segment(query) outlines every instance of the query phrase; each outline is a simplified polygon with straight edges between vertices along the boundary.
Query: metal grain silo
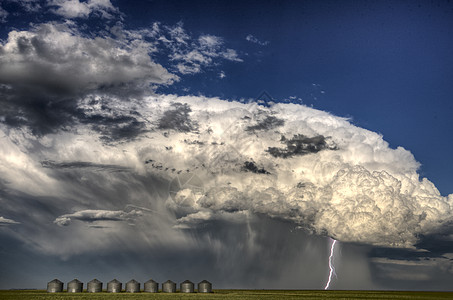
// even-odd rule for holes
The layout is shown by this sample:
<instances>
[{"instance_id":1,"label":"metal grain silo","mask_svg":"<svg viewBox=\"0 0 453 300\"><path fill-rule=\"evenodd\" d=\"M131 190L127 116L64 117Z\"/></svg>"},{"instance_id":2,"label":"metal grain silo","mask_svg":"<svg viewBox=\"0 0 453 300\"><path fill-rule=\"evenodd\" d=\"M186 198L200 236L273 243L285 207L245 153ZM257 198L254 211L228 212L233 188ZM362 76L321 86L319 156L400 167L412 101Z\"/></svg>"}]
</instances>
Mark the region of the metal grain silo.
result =
<instances>
[{"instance_id":1,"label":"metal grain silo","mask_svg":"<svg viewBox=\"0 0 453 300\"><path fill-rule=\"evenodd\" d=\"M193 293L194 291L194 283L188 280L186 280L180 284L180 292L185 293Z\"/></svg>"},{"instance_id":2,"label":"metal grain silo","mask_svg":"<svg viewBox=\"0 0 453 300\"><path fill-rule=\"evenodd\" d=\"M107 292L116 293L117 293L121 292L122 288L122 283L115 279L113 279L113 280L107 283Z\"/></svg>"},{"instance_id":3,"label":"metal grain silo","mask_svg":"<svg viewBox=\"0 0 453 300\"><path fill-rule=\"evenodd\" d=\"M133 279L126 283L126 292L132 293L136 293L140 292L140 283L138 282L134 279Z\"/></svg>"},{"instance_id":4,"label":"metal grain silo","mask_svg":"<svg viewBox=\"0 0 453 300\"><path fill-rule=\"evenodd\" d=\"M170 280L168 280L162 284L162 292L171 293L175 293L176 291L176 283Z\"/></svg>"},{"instance_id":5,"label":"metal grain silo","mask_svg":"<svg viewBox=\"0 0 453 300\"><path fill-rule=\"evenodd\" d=\"M62 282L57 279L55 279L51 281L47 284L47 292L51 293L62 292L63 290L63 282Z\"/></svg>"},{"instance_id":6,"label":"metal grain silo","mask_svg":"<svg viewBox=\"0 0 453 300\"><path fill-rule=\"evenodd\" d=\"M102 292L102 287L103 283L96 279L94 279L87 283L87 292L94 293Z\"/></svg>"},{"instance_id":7,"label":"metal grain silo","mask_svg":"<svg viewBox=\"0 0 453 300\"><path fill-rule=\"evenodd\" d=\"M83 283L78 280L79 279L75 279L67 283L67 292L74 293L81 293L83 290Z\"/></svg>"},{"instance_id":8,"label":"metal grain silo","mask_svg":"<svg viewBox=\"0 0 453 300\"><path fill-rule=\"evenodd\" d=\"M198 283L198 293L211 293L212 291L212 285L209 281L205 280L204 280Z\"/></svg>"},{"instance_id":9,"label":"metal grain silo","mask_svg":"<svg viewBox=\"0 0 453 300\"><path fill-rule=\"evenodd\" d=\"M144 292L157 293L158 291L158 286L159 286L157 282L151 279L144 283Z\"/></svg>"}]
</instances>

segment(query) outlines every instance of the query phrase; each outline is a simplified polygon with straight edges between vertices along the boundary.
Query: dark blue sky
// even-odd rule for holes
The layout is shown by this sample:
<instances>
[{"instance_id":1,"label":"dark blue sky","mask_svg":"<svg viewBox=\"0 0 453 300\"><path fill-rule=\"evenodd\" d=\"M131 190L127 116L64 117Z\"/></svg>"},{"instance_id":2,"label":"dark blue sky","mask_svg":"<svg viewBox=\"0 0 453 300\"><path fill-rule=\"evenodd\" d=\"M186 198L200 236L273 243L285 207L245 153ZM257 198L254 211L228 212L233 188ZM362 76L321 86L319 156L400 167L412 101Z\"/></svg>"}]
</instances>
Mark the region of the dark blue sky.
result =
<instances>
[{"instance_id":1,"label":"dark blue sky","mask_svg":"<svg viewBox=\"0 0 453 300\"><path fill-rule=\"evenodd\" d=\"M453 55L453 3L445 1L250 1L232 3L224 1L149 1L145 10L139 1L121 2L117 3L126 16L126 23L130 26L145 27L155 21L171 24L182 22L187 30L196 34L211 34L223 37L227 45L239 51L243 63L227 62L222 68L227 76L221 80L214 71L188 76L168 90L184 94L179 88L190 87L190 93L231 98L255 98L264 90L278 100L294 96L302 98L303 103L341 116L350 117L356 125L381 133L392 147L402 146L411 151L422 165L421 175L430 178L437 186L443 195L453 193ZM250 34L269 43L264 46L244 40Z\"/></svg>"}]
</instances>

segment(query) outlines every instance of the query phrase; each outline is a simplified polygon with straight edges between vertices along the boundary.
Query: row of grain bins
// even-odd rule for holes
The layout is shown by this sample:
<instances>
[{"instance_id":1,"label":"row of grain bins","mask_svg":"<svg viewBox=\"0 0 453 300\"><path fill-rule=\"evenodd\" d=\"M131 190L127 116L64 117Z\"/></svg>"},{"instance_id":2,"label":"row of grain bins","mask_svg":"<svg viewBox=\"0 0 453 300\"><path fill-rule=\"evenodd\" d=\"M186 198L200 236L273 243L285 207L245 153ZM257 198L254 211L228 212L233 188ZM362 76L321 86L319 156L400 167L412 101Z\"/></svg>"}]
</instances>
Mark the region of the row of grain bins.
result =
<instances>
[{"instance_id":1,"label":"row of grain bins","mask_svg":"<svg viewBox=\"0 0 453 300\"><path fill-rule=\"evenodd\" d=\"M87 292L92 293L98 293L103 291L103 283L96 279L94 279L87 283ZM67 292L75 293L79 293L83 291L83 283L76 279L75 279L67 283ZM63 292L63 283L57 279L54 279L47 284L47 292L54 293L59 292ZM122 283L114 278L113 280L107 283L107 292L116 293L122 292ZM140 283L133 279L125 284L125 292L134 293L141 292ZM156 293L159 291L159 283L151 279L144 283L144 288L143 292ZM212 293L212 284L208 281L204 280L198 283L198 293ZM180 284L180 292L185 293L194 293L194 283L188 280L186 280ZM176 283L170 280L168 280L162 284L162 292L171 293L176 293Z\"/></svg>"}]
</instances>

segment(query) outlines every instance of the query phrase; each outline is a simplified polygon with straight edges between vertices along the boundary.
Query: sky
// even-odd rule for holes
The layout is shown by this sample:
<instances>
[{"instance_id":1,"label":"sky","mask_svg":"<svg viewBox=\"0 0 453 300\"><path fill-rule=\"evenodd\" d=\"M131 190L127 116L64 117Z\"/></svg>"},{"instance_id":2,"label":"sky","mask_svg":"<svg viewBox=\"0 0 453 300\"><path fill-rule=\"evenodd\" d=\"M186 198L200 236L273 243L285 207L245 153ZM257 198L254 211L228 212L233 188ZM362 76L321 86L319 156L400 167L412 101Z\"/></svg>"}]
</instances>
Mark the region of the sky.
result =
<instances>
[{"instance_id":1,"label":"sky","mask_svg":"<svg viewBox=\"0 0 453 300\"><path fill-rule=\"evenodd\" d=\"M84 282L97 278L105 283L115 278L125 282L133 278L143 283L151 277L158 282L208 279L217 288L324 289L329 272L329 252L333 238L338 241L333 257L336 270L330 289L425 290L450 290L453 277L453 96L453 3L449 1L216 1L0 0L0 236L0 288L43 288L54 277L66 282L76 278Z\"/></svg>"}]
</instances>

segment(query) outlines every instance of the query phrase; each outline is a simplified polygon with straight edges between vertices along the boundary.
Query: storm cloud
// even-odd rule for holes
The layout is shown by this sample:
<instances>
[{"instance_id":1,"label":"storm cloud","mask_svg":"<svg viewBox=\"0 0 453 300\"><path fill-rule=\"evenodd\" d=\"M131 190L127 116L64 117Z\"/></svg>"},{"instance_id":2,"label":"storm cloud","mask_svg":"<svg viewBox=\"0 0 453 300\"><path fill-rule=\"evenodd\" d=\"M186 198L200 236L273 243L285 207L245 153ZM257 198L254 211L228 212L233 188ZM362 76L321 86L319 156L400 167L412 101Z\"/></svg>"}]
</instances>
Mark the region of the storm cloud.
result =
<instances>
[{"instance_id":1,"label":"storm cloud","mask_svg":"<svg viewBox=\"0 0 453 300\"><path fill-rule=\"evenodd\" d=\"M390 147L381 134L355 126L350 120L300 104L302 100L293 96L284 105L264 91L255 101L223 99L201 96L176 96L168 93L194 90L208 82L218 91L236 81L235 76L252 66L230 67L257 56L245 48L231 49L227 38L186 28L182 22L172 25L146 20L147 28L132 28L125 25L126 17L108 0L54 0L3 2L2 7L45 14L34 23L6 31L0 47L0 252L6 256L0 262L0 282L6 289L16 275L18 283L33 268L37 288L44 286L43 269L74 278L74 274L110 276L149 276L151 270L158 280L210 279L216 287L279 288L321 288L326 275L329 237L337 239L344 252L337 265L340 275L335 288L382 288L375 279L392 287L401 281L420 282L453 274L452 245L453 195L441 195L434 184L422 175L420 164L408 149ZM247 35L248 47L267 49L276 44ZM319 84L312 84L305 98L315 98L324 91ZM15 13L0 9L0 22L17 19Z\"/></svg>"},{"instance_id":2,"label":"storm cloud","mask_svg":"<svg viewBox=\"0 0 453 300\"><path fill-rule=\"evenodd\" d=\"M79 117L76 104L78 98L95 91L103 91L110 94L133 96L148 91L153 84L170 84L178 78L160 65L153 62L149 55L153 45L137 36L114 39L108 36L92 37L81 33L75 25L69 22L64 24L60 23L48 23L37 25L27 31L11 31L7 39L0 47L0 86L1 102L0 115L3 122L11 126L28 126L37 134L45 134L74 123ZM138 124L133 124L132 130L137 130ZM109 135L117 135L122 133L113 132Z\"/></svg>"},{"instance_id":3,"label":"storm cloud","mask_svg":"<svg viewBox=\"0 0 453 300\"><path fill-rule=\"evenodd\" d=\"M198 230L213 222L243 222L248 215L261 215L291 223L309 233L332 237L340 241L387 247L415 248L421 236L436 234L451 222L452 196L443 197L428 179L419 177L417 171L419 164L410 152L400 147L392 150L379 134L354 126L345 119L301 105L291 104L276 104L267 108L254 104L245 104L212 98L165 96L144 96L140 113L146 133L130 140L124 140L119 144L106 145L102 132L94 130L91 125L80 123L76 132L60 132L40 141L21 131L4 131L5 139L12 141L1 148L16 160L3 160L3 170L15 170L2 177L10 189L16 188L36 194L40 189L30 191L30 187L40 185L37 180L45 181L49 188L38 193L50 196L71 195L72 208L53 217L61 224L69 225L70 218L86 221L108 219L108 211L114 211L112 219L124 220L126 216L118 209L128 204L152 209L160 219L165 219L170 231L184 229ZM113 98L102 105L90 107L93 115L114 111L135 111L133 102L120 104ZM271 130L248 130L264 113L284 121ZM111 193L122 186L128 181L128 192L134 186L135 191L123 199ZM189 174L198 181L186 185L183 174ZM136 222L136 226L144 222L154 224L155 219L145 217ZM31 174L33 169L36 174L18 182L19 174ZM88 201L84 197L90 193L98 194ZM149 180L149 189L143 186L143 180ZM147 195L150 187L153 192L151 200ZM14 164L19 159L28 164Z\"/></svg>"}]
</instances>

